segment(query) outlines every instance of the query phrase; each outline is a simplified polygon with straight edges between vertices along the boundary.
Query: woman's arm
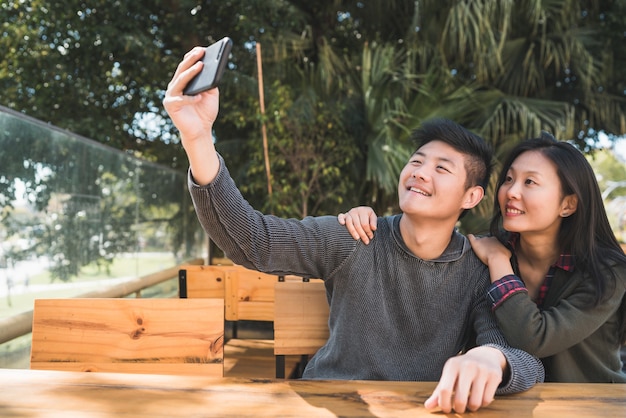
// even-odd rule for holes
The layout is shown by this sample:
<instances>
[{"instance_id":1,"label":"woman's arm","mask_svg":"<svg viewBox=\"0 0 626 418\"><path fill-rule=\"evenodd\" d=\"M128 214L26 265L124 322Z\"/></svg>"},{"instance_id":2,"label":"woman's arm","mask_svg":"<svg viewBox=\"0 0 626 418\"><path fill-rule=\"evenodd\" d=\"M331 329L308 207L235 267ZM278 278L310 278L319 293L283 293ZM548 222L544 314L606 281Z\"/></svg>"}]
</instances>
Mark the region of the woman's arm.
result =
<instances>
[{"instance_id":1,"label":"woman's arm","mask_svg":"<svg viewBox=\"0 0 626 418\"><path fill-rule=\"evenodd\" d=\"M618 283L606 290L610 296L598 305L594 306L590 297L594 294L593 284L578 271L573 274L562 271L558 271L552 283L551 290L546 301L549 305L543 309L539 308L526 292L515 292L498 303L494 310L499 326L510 344L542 358L556 354L582 342L602 327L610 323L615 327L615 340L618 338L619 321L616 313L620 308L625 292L623 283ZM550 293L558 295L556 300L550 300ZM605 344L612 344L611 340Z\"/></svg>"}]
</instances>

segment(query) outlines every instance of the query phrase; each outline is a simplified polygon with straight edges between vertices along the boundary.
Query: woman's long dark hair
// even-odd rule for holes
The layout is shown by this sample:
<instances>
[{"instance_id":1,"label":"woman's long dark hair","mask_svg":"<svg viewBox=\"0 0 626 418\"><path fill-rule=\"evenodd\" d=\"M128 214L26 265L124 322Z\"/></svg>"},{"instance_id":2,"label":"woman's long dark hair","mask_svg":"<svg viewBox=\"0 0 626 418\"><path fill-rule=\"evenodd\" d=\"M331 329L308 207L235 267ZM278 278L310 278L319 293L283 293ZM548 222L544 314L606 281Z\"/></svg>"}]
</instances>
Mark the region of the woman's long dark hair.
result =
<instances>
[{"instance_id":1,"label":"woman's long dark hair","mask_svg":"<svg viewBox=\"0 0 626 418\"><path fill-rule=\"evenodd\" d=\"M562 196L575 194L578 199L577 209L571 216L563 218L559 232L558 241L562 247L561 252L573 254L577 269L582 269L593 280L596 293L592 304L596 305L603 302L607 296L607 286L617 286L617 279L614 266L618 264L626 265L626 257L610 226L599 187L593 169L582 153L571 144L555 140L553 136L544 132L541 137L527 140L517 145L511 152L504 164L498 178L494 200L494 214L490 227L492 235L503 238L506 232L501 230L502 214L499 206L497 192L504 182L511 165L518 156L527 151L538 151L555 164L561 184ZM621 309L620 341L626 342L626 299L623 299ZM606 275L608 271L613 280L609 283Z\"/></svg>"}]
</instances>

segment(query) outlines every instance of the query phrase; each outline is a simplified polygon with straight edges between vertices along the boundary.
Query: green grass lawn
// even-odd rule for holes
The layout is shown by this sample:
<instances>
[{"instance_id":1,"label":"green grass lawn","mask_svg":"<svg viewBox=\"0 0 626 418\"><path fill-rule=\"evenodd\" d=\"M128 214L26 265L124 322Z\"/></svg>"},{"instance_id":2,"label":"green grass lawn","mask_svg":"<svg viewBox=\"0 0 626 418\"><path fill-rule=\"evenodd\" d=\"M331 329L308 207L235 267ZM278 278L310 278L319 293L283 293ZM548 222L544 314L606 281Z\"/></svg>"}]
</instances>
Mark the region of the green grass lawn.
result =
<instances>
[{"instance_id":1,"label":"green grass lawn","mask_svg":"<svg viewBox=\"0 0 626 418\"><path fill-rule=\"evenodd\" d=\"M159 253L154 254L144 254L140 257L135 258L127 257L121 257L114 260L110 267L110 273L103 269L98 269L96 265L83 268L79 277L73 278L69 283L64 283L58 280L52 281L50 274L46 271L29 278L28 291L23 293L15 293L22 286L18 286L12 294L0 297L0 318L8 317L25 311L32 310L34 298L56 298L71 297L107 286L106 281L117 278L134 278L139 277L172 267L177 263L173 255L166 255ZM164 291L171 291L170 286Z\"/></svg>"}]
</instances>

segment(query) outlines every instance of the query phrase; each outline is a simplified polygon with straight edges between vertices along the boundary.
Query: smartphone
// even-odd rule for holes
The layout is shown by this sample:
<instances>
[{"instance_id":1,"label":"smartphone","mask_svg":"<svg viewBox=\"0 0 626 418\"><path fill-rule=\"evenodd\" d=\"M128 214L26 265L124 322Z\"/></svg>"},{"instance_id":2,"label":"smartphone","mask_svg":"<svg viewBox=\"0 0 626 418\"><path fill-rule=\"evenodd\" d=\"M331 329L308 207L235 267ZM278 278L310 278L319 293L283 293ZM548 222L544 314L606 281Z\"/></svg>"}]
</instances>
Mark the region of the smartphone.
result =
<instances>
[{"instance_id":1,"label":"smartphone","mask_svg":"<svg viewBox=\"0 0 626 418\"><path fill-rule=\"evenodd\" d=\"M232 46L232 41L228 36L207 47L204 55L202 59L204 66L200 73L195 76L188 84L182 92L186 95L195 95L207 90L214 88L219 84L225 69Z\"/></svg>"}]
</instances>

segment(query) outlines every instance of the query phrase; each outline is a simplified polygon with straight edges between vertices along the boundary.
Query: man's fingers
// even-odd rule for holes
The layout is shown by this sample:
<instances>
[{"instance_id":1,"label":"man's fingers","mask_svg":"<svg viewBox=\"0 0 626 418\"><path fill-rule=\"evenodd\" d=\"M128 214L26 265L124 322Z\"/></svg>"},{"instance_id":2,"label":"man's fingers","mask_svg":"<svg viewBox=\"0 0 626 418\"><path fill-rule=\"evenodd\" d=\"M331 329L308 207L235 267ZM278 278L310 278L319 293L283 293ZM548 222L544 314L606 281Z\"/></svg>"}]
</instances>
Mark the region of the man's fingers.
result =
<instances>
[{"instance_id":1,"label":"man's fingers","mask_svg":"<svg viewBox=\"0 0 626 418\"><path fill-rule=\"evenodd\" d=\"M460 413L464 413L467 407L470 395L474 396L475 394L482 401L482 390L477 390L478 394L471 393L473 386L474 380L463 375L465 373L461 370L460 376L458 376L454 390L454 396L453 407L455 412ZM470 371L470 374L473 374L473 371Z\"/></svg>"},{"instance_id":2,"label":"man's fingers","mask_svg":"<svg viewBox=\"0 0 626 418\"><path fill-rule=\"evenodd\" d=\"M452 410L452 399L456 382L457 372L454 366L451 366L449 360L444 366L441 377L437 386L430 399L436 398L438 407L445 413L450 413Z\"/></svg>"},{"instance_id":3,"label":"man's fingers","mask_svg":"<svg viewBox=\"0 0 626 418\"><path fill-rule=\"evenodd\" d=\"M166 97L170 96L183 96L183 90L189 82L201 69L203 65L201 59L204 53L204 48L200 47L195 47L185 55L183 60L179 63L166 91Z\"/></svg>"},{"instance_id":4,"label":"man's fingers","mask_svg":"<svg viewBox=\"0 0 626 418\"><path fill-rule=\"evenodd\" d=\"M203 55L204 48L199 47L195 47L186 53L182 61L178 65L172 78L172 79L176 79L180 74L188 69L194 65Z\"/></svg>"},{"instance_id":5,"label":"man's fingers","mask_svg":"<svg viewBox=\"0 0 626 418\"><path fill-rule=\"evenodd\" d=\"M442 410L439 406L439 399L437 394L433 393L424 403L425 408L431 412L437 412Z\"/></svg>"},{"instance_id":6,"label":"man's fingers","mask_svg":"<svg viewBox=\"0 0 626 418\"><path fill-rule=\"evenodd\" d=\"M488 379L484 387L484 390L482 396L482 400L481 407L485 407L493 402L496 391L500 383L498 379Z\"/></svg>"}]
</instances>

